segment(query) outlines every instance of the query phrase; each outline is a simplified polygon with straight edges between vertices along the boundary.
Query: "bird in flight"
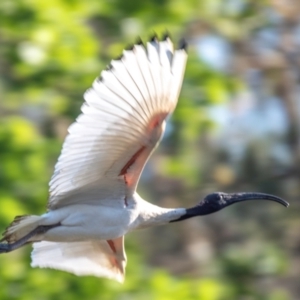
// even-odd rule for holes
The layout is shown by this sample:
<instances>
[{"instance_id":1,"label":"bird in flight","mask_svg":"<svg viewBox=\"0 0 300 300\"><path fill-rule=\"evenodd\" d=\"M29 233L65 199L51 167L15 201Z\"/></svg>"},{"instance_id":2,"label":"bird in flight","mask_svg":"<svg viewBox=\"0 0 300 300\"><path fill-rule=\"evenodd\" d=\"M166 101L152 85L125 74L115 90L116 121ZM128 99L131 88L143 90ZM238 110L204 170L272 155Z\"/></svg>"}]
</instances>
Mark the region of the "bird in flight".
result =
<instances>
[{"instance_id":1,"label":"bird in flight","mask_svg":"<svg viewBox=\"0 0 300 300\"><path fill-rule=\"evenodd\" d=\"M35 267L59 269L79 275L91 275L113 279L123 283L127 258L124 246L124 237L126 233L136 229L165 224L216 212L232 204L248 200L271 200L288 207L287 202L276 196L260 193L239 193L229 194L218 192L207 195L200 203L190 208L164 208L153 205L141 198L136 191L139 179L146 162L162 138L167 118L172 113L176 106L182 83L187 58L186 43L181 41L179 48L175 50L169 37L165 36L160 42L155 36L144 45L140 42L128 50L124 50L120 58L112 61L107 69L102 72L100 77L95 80L92 86L84 95L85 102L81 108L82 113L70 127L52 177L50 183L48 211L40 216L32 215L17 216L4 233L0 245L0 253L10 252L28 243L33 244L32 261L31 265Z\"/></svg>"}]
</instances>

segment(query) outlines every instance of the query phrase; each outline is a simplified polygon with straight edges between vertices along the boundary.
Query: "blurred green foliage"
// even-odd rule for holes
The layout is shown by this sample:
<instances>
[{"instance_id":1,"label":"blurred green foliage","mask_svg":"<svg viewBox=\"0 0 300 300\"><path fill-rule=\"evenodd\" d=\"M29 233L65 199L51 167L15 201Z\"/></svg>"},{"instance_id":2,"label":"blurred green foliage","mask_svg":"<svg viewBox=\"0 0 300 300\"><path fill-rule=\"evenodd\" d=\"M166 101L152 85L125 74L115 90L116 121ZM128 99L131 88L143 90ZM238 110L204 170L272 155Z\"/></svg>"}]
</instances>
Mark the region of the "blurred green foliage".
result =
<instances>
[{"instance_id":1,"label":"blurred green foliage","mask_svg":"<svg viewBox=\"0 0 300 300\"><path fill-rule=\"evenodd\" d=\"M121 0L105 1L55 0L51 1L29 0L0 0L0 7L0 208L0 226L3 230L15 215L41 213L45 210L48 194L47 185L60 150L67 127L78 114L83 100L82 95L110 59L118 56L126 45L134 42L138 35L145 40L154 32L161 36L167 29L177 41L186 31L191 21L200 18L212 22L228 37L235 40L251 27L240 29L239 23L259 14L251 1L242 1L247 4L239 14L233 15L225 10L221 0L197 1L169 0L125 1ZM131 235L127 240L126 247L129 260L125 284L121 285L105 279L86 277L79 278L70 274L53 270L30 269L30 246L0 257L0 299L101 299L138 300L149 299L198 299L202 300L255 299L280 300L289 299L288 293L276 287L271 290L257 289L255 282L258 277L281 275L286 268L286 259L278 247L272 244L249 253L228 247L224 251L216 250L216 259L209 260L209 268L216 271L176 276L151 266L150 262L145 262L150 242ZM199 150L199 145L203 145L200 135L214 129L214 125L207 115L206 107L226 102L233 94L244 86L239 79L212 69L199 59L192 46L190 53L181 97L171 123L174 128L159 151L161 158L159 176L180 181L183 188L195 190L201 181L205 181L204 169L207 163ZM143 186L142 192L158 198L165 192L151 191ZM197 193L185 194L181 191L177 197L193 201ZM159 248L154 256L160 256L159 245L155 245ZM249 235L254 232L244 227Z\"/></svg>"}]
</instances>

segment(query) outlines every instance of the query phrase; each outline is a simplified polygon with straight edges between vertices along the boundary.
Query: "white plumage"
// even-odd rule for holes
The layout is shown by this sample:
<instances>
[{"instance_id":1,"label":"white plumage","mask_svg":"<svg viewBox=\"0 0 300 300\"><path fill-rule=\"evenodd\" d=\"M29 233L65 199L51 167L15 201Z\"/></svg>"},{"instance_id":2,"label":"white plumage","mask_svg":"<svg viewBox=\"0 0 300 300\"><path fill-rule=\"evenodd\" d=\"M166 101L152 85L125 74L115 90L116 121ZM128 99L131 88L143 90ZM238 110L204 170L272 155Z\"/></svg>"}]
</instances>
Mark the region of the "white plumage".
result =
<instances>
[{"instance_id":1,"label":"white plumage","mask_svg":"<svg viewBox=\"0 0 300 300\"><path fill-rule=\"evenodd\" d=\"M182 81L187 55L184 49L176 50L173 55L173 46L169 38L162 42L152 41L147 43L147 52L143 45L135 45L132 50L125 50L121 59L112 61L110 69L101 72L101 80L96 79L91 89L84 94L85 102L82 107L82 113L70 127L61 155L55 167L55 171L50 183L50 197L49 208L57 208L66 205L72 197L85 188L88 192L92 189L94 193L85 196L84 204L98 202L100 192L100 198L112 197L119 200L126 195L131 196L135 190L142 169L150 154L163 134L165 119L175 108ZM134 161L135 154L140 163Z\"/></svg>"},{"instance_id":2,"label":"white plumage","mask_svg":"<svg viewBox=\"0 0 300 300\"><path fill-rule=\"evenodd\" d=\"M38 267L53 268L73 273L77 275L92 275L100 277L105 277L116 280L120 282L124 281L124 274L126 263L126 257L123 257L124 252L124 248L120 249L120 252L116 254L111 250L109 244L104 240L87 240L89 241L73 242L69 243L65 242L60 243L44 241L33 244L32 261L31 267Z\"/></svg>"},{"instance_id":3,"label":"white plumage","mask_svg":"<svg viewBox=\"0 0 300 300\"><path fill-rule=\"evenodd\" d=\"M174 110L180 90L187 57L185 49L173 50L172 41L168 37L160 42L154 38L147 43L146 47L141 44L134 45L131 50L124 50L121 58L112 61L109 68L101 73L101 77L95 80L92 86L84 95L85 101L81 108L82 113L70 127L50 183L50 197L48 205L49 211L40 217L36 216L24 217L20 220L15 220L14 226L9 227L4 235L4 240L11 242L17 241L36 227L60 225L33 236L28 240L33 242L32 267L49 267L68 271L78 275L88 275L103 276L123 281L126 262L126 257L123 244L124 236L128 231L137 228L143 223L143 227L170 221L173 216L178 217L184 213L185 209L167 210L146 203L135 193L140 175L147 160L163 135L166 117ZM165 212L164 217L158 217ZM158 218L152 220L151 216Z\"/></svg>"},{"instance_id":4,"label":"white plumage","mask_svg":"<svg viewBox=\"0 0 300 300\"><path fill-rule=\"evenodd\" d=\"M29 242L33 242L32 267L48 267L68 271L77 275L91 275L110 278L122 282L125 274L126 258L124 247L124 235L134 229L184 220L191 217L212 213L239 201L262 199L275 201L287 206L285 201L275 196L258 193L242 193L234 194L214 193L206 196L201 203L191 208L166 209L151 204L142 199L135 191L142 171L147 160L163 136L166 119L175 109L182 82L187 56L184 46L174 52L171 40L167 37L162 41L157 41L154 37L145 47L139 43L130 50L125 50L121 58L112 61L110 67L101 73L100 79L96 79L84 96L85 101L81 109L82 113L70 127L54 172L50 182L50 196L48 206L48 212L40 216L18 216L6 230L0 246L0 253L13 251Z\"/></svg>"}]
</instances>

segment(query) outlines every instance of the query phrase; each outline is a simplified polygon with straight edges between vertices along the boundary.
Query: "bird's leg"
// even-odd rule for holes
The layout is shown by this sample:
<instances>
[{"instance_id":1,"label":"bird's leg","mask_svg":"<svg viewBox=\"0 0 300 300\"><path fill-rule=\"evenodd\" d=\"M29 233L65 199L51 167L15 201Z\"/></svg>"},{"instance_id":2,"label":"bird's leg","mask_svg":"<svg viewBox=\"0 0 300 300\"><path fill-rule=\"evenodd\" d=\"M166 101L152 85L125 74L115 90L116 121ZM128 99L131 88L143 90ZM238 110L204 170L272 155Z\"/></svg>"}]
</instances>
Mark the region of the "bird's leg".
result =
<instances>
[{"instance_id":1,"label":"bird's leg","mask_svg":"<svg viewBox=\"0 0 300 300\"><path fill-rule=\"evenodd\" d=\"M0 253L5 253L10 252L21 247L26 244L30 242L27 241L34 236L36 235L45 233L48 230L61 225L62 224L54 224L56 225L40 226L36 227L36 228L20 239L13 243L0 243Z\"/></svg>"}]
</instances>

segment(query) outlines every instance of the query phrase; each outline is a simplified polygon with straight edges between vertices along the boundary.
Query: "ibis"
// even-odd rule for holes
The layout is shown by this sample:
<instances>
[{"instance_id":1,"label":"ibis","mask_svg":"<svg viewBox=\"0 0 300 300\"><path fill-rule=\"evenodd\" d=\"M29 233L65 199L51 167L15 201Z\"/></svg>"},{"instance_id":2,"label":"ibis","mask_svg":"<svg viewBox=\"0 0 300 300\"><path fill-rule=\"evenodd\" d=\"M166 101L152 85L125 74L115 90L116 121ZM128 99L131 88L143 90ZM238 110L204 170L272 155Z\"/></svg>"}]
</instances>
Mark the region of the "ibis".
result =
<instances>
[{"instance_id":1,"label":"ibis","mask_svg":"<svg viewBox=\"0 0 300 300\"><path fill-rule=\"evenodd\" d=\"M136 190L141 173L148 159L161 140L165 129L166 120L172 113L176 106L182 83L187 59L186 43L182 41L177 49L173 50L173 43L168 35L160 40L154 37L145 44L139 42L129 49L124 50L121 57L111 62L85 93L81 113L73 124L69 127L67 136L50 182L48 208L44 214L17 216L4 232L0 245L0 253L7 253L29 243L33 245L31 267L52 268L62 270L78 275L90 275L110 278L123 283L127 261L124 244L124 235L136 229L166 224L213 213L235 203L250 200L271 200L288 207L288 202L278 197L262 193L236 193L228 194L220 192L211 193L192 208L164 208L151 204L140 197Z\"/></svg>"}]
</instances>

